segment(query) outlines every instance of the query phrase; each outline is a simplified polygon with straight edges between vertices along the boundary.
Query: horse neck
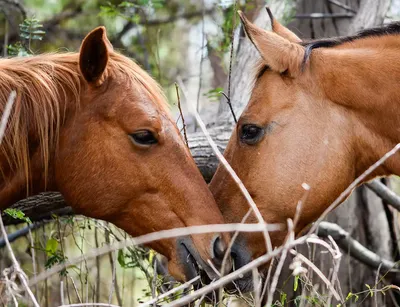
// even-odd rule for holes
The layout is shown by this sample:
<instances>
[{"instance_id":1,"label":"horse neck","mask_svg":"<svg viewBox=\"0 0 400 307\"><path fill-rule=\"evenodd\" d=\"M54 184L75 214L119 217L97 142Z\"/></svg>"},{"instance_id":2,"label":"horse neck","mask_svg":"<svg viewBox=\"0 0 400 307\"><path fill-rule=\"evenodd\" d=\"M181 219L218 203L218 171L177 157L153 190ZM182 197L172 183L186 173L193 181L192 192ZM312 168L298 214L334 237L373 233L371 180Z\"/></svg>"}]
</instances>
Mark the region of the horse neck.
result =
<instances>
[{"instance_id":1,"label":"horse neck","mask_svg":"<svg viewBox=\"0 0 400 307\"><path fill-rule=\"evenodd\" d=\"M315 56L324 58L324 65L318 68L318 82L323 85L324 92L328 99L344 110L343 114L348 117L352 124L353 128L350 132L354 141L355 162L357 166L357 174L361 173L393 148L400 140L400 135L398 125L400 121L400 91L398 91L397 80L400 80L400 62L398 56L400 49L400 39L396 45L392 43L391 48L384 49L362 48L340 50L328 49L322 50ZM389 175L393 174L400 175L400 159L394 157L386 162L377 170L376 175ZM381 44L385 46L385 41L393 38L383 38Z\"/></svg>"},{"instance_id":2,"label":"horse neck","mask_svg":"<svg viewBox=\"0 0 400 307\"><path fill-rule=\"evenodd\" d=\"M0 61L0 101L6 101L10 91L15 90L17 94L0 150L0 196L1 202L0 207L6 207L28 196L48 190L54 190L53 158L58 142L59 131L66 119L77 107L79 102L81 83L78 72L78 57L76 53L66 55L49 55L33 57L28 59L13 59ZM0 107L4 110L4 105Z\"/></svg>"}]
</instances>

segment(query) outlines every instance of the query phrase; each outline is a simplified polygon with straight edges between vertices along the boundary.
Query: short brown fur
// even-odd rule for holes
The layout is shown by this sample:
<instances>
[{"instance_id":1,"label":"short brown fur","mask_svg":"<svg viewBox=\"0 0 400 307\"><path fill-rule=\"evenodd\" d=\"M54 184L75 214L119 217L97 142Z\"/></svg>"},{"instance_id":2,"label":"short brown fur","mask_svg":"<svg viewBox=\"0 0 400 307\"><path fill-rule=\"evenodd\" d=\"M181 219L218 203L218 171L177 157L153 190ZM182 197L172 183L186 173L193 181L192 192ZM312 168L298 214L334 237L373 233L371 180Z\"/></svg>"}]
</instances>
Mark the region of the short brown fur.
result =
<instances>
[{"instance_id":1,"label":"short brown fur","mask_svg":"<svg viewBox=\"0 0 400 307\"><path fill-rule=\"evenodd\" d=\"M339 195L358 176L400 142L400 93L397 84L400 79L400 36L393 32L377 35L363 35L323 47L312 49L303 71L302 66L307 44L291 41L287 28L278 40L279 33L273 33L260 29L242 17L247 32L262 57L261 63L257 69L258 75L248 105L241 116L225 151L225 156L251 193L263 216L268 223L281 223L285 225L288 218L294 218L297 204L304 194L303 183L307 183L312 189L303 207L296 233L313 222ZM223 167L219 166L210 186L226 222L239 222L248 210L248 205L238 189ZM240 139L241 130L245 124L253 124L268 130L256 144L248 145ZM238 240L246 243L250 255L254 258L266 252L262 235L242 235ZM400 175L400 157L398 153L374 172L373 177L394 174ZM271 233L274 247L281 245L286 233ZM297 63L288 66L289 74L281 74L282 55L287 56L286 63ZM294 69L296 73L292 74L290 69ZM296 53L292 50L303 50Z\"/></svg>"}]
</instances>

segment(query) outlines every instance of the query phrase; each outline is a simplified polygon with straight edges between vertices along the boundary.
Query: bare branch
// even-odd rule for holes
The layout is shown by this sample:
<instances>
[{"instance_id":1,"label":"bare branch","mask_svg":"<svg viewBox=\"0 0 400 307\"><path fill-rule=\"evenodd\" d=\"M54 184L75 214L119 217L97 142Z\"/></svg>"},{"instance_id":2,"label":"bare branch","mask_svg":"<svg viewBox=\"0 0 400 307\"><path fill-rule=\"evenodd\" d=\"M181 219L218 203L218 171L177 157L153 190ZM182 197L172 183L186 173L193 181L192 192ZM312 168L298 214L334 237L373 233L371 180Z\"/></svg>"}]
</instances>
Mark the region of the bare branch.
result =
<instances>
[{"instance_id":1,"label":"bare branch","mask_svg":"<svg viewBox=\"0 0 400 307\"><path fill-rule=\"evenodd\" d=\"M350 12L355 13L357 12L349 6L343 3L336 0L329 0L327 1L333 4Z\"/></svg>"},{"instance_id":2,"label":"bare branch","mask_svg":"<svg viewBox=\"0 0 400 307\"><path fill-rule=\"evenodd\" d=\"M334 13L330 14L320 13L312 13L310 14L299 14L295 15L295 18L298 19L330 19L349 18L353 18L355 15L352 13Z\"/></svg>"},{"instance_id":3,"label":"bare branch","mask_svg":"<svg viewBox=\"0 0 400 307\"><path fill-rule=\"evenodd\" d=\"M27 226L12 233L8 235L8 240L10 243L13 242L19 238L29 234L30 230L31 230L35 229L42 225L42 223L35 223ZM4 238L0 239L0 248L3 248L5 245L6 247L6 242Z\"/></svg>"},{"instance_id":4,"label":"bare branch","mask_svg":"<svg viewBox=\"0 0 400 307\"><path fill-rule=\"evenodd\" d=\"M366 184L366 186L374 192L386 202L396 209L400 211L400 196L399 196L381 182L377 179Z\"/></svg>"},{"instance_id":5,"label":"bare branch","mask_svg":"<svg viewBox=\"0 0 400 307\"><path fill-rule=\"evenodd\" d=\"M396 282L400 282L400 270L399 265L391 261L384 259L371 251L362 245L357 241L351 237L349 233L336 224L323 221L319 225L317 234L321 237L326 237L331 236L340 247L347 252L356 259L372 268L377 270L381 265L381 268L390 272L394 273L394 278Z\"/></svg>"}]
</instances>

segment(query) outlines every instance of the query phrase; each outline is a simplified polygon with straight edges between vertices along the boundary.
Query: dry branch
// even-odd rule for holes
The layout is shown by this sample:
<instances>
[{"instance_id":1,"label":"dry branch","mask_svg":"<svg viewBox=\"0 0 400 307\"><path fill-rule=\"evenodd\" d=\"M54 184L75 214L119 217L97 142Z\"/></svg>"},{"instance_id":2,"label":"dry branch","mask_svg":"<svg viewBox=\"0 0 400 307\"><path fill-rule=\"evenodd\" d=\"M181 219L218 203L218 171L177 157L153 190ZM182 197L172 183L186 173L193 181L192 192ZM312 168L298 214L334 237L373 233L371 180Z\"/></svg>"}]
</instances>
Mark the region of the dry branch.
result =
<instances>
[{"instance_id":1,"label":"dry branch","mask_svg":"<svg viewBox=\"0 0 400 307\"><path fill-rule=\"evenodd\" d=\"M320 223L317 232L318 236L328 238L326 237L331 236L335 241L343 250L347 252L353 257L365 264L376 270L380 267L385 270L393 273L394 280L396 283L400 283L400 273L399 266L397 263L384 259L378 255L366 248L357 241L351 237L349 233L336 224L324 221Z\"/></svg>"},{"instance_id":2,"label":"dry branch","mask_svg":"<svg viewBox=\"0 0 400 307\"><path fill-rule=\"evenodd\" d=\"M372 190L374 192L386 202L396 209L400 211L400 197L381 182L377 179L366 184L366 186Z\"/></svg>"}]
</instances>

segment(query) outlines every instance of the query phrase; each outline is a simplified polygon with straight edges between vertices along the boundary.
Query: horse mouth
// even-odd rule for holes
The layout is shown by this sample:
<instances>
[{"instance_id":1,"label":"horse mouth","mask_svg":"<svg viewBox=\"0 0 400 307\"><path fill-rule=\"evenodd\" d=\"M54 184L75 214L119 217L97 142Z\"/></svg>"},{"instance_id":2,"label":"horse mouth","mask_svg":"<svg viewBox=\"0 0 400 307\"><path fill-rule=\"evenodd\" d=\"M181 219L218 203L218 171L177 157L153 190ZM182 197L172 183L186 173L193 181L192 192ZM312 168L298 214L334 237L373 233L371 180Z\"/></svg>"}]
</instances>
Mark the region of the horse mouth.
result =
<instances>
[{"instance_id":1,"label":"horse mouth","mask_svg":"<svg viewBox=\"0 0 400 307\"><path fill-rule=\"evenodd\" d=\"M181 252L181 260L183 264L185 275L187 280L191 280L199 276L201 277L192 284L196 290L204 285L208 285L221 277L206 263L200 257L197 252L193 249L191 240L187 238L179 240L178 242ZM253 281L251 272L248 272L241 277L236 279L232 282L229 283L224 286L225 290L231 293L246 293L252 291L253 287ZM238 269L250 261L250 256L244 257L241 248L234 247L231 251L232 260L236 269ZM216 292L214 291L205 296L209 299L216 299ZM229 274L231 272L226 272L225 275Z\"/></svg>"},{"instance_id":2,"label":"horse mouth","mask_svg":"<svg viewBox=\"0 0 400 307\"><path fill-rule=\"evenodd\" d=\"M201 266L198 262L193 254L188 247L183 241L181 244L184 252L184 260L185 264L184 268L186 277L189 281L190 280L200 275L202 271L204 271ZM196 285L200 283L200 281L196 281L194 284Z\"/></svg>"}]
</instances>

